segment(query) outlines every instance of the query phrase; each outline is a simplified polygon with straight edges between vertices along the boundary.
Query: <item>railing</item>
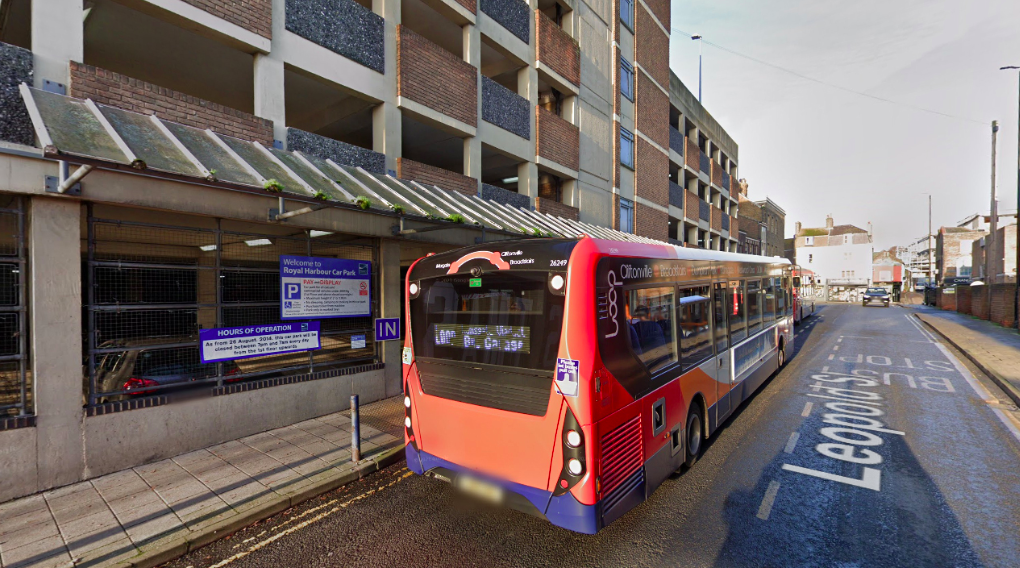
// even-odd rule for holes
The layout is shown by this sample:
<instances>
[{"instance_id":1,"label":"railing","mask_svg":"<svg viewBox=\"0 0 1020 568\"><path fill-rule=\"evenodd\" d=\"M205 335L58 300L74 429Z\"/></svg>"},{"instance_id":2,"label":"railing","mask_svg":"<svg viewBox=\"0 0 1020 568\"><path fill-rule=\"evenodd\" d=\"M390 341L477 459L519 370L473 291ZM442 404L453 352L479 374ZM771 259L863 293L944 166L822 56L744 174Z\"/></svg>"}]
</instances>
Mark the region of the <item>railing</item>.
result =
<instances>
[{"instance_id":1,"label":"railing","mask_svg":"<svg viewBox=\"0 0 1020 568\"><path fill-rule=\"evenodd\" d=\"M711 222L711 207L709 203L703 200L699 200L699 219L707 222Z\"/></svg>"},{"instance_id":2,"label":"railing","mask_svg":"<svg viewBox=\"0 0 1020 568\"><path fill-rule=\"evenodd\" d=\"M682 156L684 155L685 138L681 132L670 126L669 131L670 139L669 140L670 148Z\"/></svg>"},{"instance_id":3,"label":"railing","mask_svg":"<svg viewBox=\"0 0 1020 568\"><path fill-rule=\"evenodd\" d=\"M671 180L669 181L669 204L683 209L684 203L685 190L680 186Z\"/></svg>"},{"instance_id":4,"label":"railing","mask_svg":"<svg viewBox=\"0 0 1020 568\"><path fill-rule=\"evenodd\" d=\"M700 171L707 174L711 174L711 160L709 156L703 152L700 152Z\"/></svg>"}]
</instances>

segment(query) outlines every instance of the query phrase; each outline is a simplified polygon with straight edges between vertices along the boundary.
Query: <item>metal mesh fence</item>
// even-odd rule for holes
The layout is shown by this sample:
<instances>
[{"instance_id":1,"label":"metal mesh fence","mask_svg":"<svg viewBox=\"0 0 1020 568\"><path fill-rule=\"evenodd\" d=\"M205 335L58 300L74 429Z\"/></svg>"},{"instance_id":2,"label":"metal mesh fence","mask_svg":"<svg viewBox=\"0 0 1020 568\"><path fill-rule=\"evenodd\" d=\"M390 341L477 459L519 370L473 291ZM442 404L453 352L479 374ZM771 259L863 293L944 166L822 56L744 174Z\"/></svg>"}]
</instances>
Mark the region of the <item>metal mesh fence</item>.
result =
<instances>
[{"instance_id":1,"label":"metal mesh fence","mask_svg":"<svg viewBox=\"0 0 1020 568\"><path fill-rule=\"evenodd\" d=\"M218 221L213 228L191 228L132 220L130 212L95 217L89 205L87 238L83 246L84 310L85 392L89 405L186 390L210 388L228 383L326 371L376 359L371 317L325 319L321 321L321 350L281 354L214 363L201 363L198 338L200 329L281 323L279 257L283 255L328 257L375 261L377 249L371 241L350 239L327 233L267 225L264 232L238 222ZM351 335L365 335L365 348L352 349ZM373 287L377 287L378 266L373 262ZM377 293L373 292L373 313L377 313ZM0 290L0 307L5 298ZM0 335L5 323L0 318Z\"/></svg>"},{"instance_id":2,"label":"metal mesh fence","mask_svg":"<svg viewBox=\"0 0 1020 568\"><path fill-rule=\"evenodd\" d=\"M27 312L25 297L27 258L25 243L24 201L17 196L3 195L0 199L0 418L33 414L32 386L28 369Z\"/></svg>"}]
</instances>

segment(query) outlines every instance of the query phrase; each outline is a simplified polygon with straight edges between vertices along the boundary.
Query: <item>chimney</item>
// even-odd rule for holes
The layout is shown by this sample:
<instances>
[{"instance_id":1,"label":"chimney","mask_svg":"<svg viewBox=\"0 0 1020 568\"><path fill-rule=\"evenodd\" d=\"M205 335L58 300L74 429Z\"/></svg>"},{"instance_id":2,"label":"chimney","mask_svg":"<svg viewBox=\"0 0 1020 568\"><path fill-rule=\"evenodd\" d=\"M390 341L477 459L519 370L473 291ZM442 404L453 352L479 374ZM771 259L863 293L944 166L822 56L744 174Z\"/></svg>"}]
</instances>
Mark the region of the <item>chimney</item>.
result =
<instances>
[{"instance_id":1,"label":"chimney","mask_svg":"<svg viewBox=\"0 0 1020 568\"><path fill-rule=\"evenodd\" d=\"M867 225L867 233L870 239L871 236L872 238L872 223L869 221Z\"/></svg>"},{"instance_id":2,"label":"chimney","mask_svg":"<svg viewBox=\"0 0 1020 568\"><path fill-rule=\"evenodd\" d=\"M795 236L799 235L802 229L802 225L799 221L795 223Z\"/></svg>"},{"instance_id":3,"label":"chimney","mask_svg":"<svg viewBox=\"0 0 1020 568\"><path fill-rule=\"evenodd\" d=\"M834 225L833 219L831 215L827 215L826 220L826 229L830 230L833 229Z\"/></svg>"}]
</instances>

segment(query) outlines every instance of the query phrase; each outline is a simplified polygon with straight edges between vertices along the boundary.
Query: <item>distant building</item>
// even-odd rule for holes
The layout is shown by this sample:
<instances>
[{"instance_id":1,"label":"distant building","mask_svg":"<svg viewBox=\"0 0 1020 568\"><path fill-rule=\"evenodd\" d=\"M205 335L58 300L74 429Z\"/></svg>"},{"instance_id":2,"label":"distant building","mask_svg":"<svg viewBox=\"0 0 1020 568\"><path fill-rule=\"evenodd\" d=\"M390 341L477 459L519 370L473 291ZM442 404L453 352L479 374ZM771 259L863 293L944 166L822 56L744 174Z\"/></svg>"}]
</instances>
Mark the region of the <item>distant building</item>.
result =
<instances>
[{"instance_id":1,"label":"distant building","mask_svg":"<svg viewBox=\"0 0 1020 568\"><path fill-rule=\"evenodd\" d=\"M912 283L909 269L899 255L906 247L895 246L887 250L876 252L873 256L872 285L885 287L897 298L904 287L910 287Z\"/></svg>"},{"instance_id":2,"label":"distant building","mask_svg":"<svg viewBox=\"0 0 1020 568\"><path fill-rule=\"evenodd\" d=\"M765 234L762 244L762 255L767 256L782 256L784 252L785 226L785 211L769 198L754 203L761 209L762 215L761 220L765 229Z\"/></svg>"},{"instance_id":3,"label":"distant building","mask_svg":"<svg viewBox=\"0 0 1020 568\"><path fill-rule=\"evenodd\" d=\"M994 277L990 282L1013 282L1017 276L1016 265L1017 224L1012 224L998 229L996 239L999 251L991 269ZM986 250L988 237L984 236L972 242L972 278L981 280L989 283L986 273ZM1005 250L1001 249L1004 242Z\"/></svg>"},{"instance_id":4,"label":"distant building","mask_svg":"<svg viewBox=\"0 0 1020 568\"><path fill-rule=\"evenodd\" d=\"M784 251L783 256L788 259L791 263L796 264L796 257L795 250L796 237L792 238L784 238Z\"/></svg>"},{"instance_id":5,"label":"distant building","mask_svg":"<svg viewBox=\"0 0 1020 568\"><path fill-rule=\"evenodd\" d=\"M763 244L767 237L762 208L758 203L752 201L746 197L746 183L742 187L742 192L739 196L739 218L738 251L746 254L763 255Z\"/></svg>"},{"instance_id":6,"label":"distant building","mask_svg":"<svg viewBox=\"0 0 1020 568\"><path fill-rule=\"evenodd\" d=\"M795 257L799 265L814 272L818 283L831 288L836 286L838 292L869 285L872 279L873 248L871 231L852 225L835 225L831 215L827 217L825 227L813 228L802 228L798 221L796 228L795 243Z\"/></svg>"},{"instance_id":7,"label":"distant building","mask_svg":"<svg viewBox=\"0 0 1020 568\"><path fill-rule=\"evenodd\" d=\"M984 231L975 230L965 227L941 227L936 235L935 254L935 277L937 284L942 285L949 283L954 283L959 279L963 280L973 278L973 251L972 244L988 234Z\"/></svg>"},{"instance_id":8,"label":"distant building","mask_svg":"<svg viewBox=\"0 0 1020 568\"><path fill-rule=\"evenodd\" d=\"M935 240L930 234L917 239L903 249L900 256L906 266L909 268L914 287L922 286L928 282L929 272L934 273L934 246Z\"/></svg>"}]
</instances>

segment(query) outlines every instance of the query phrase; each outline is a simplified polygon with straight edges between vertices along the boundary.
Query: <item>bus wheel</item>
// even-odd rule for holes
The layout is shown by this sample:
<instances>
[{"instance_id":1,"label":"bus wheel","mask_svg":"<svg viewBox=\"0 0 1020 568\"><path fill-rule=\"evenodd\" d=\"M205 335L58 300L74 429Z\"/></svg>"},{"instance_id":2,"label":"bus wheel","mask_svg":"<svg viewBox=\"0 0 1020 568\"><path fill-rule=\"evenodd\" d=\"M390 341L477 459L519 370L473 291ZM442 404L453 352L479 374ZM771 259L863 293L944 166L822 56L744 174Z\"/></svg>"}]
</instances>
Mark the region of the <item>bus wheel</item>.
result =
<instances>
[{"instance_id":1,"label":"bus wheel","mask_svg":"<svg viewBox=\"0 0 1020 568\"><path fill-rule=\"evenodd\" d=\"M786 364L785 347L784 341L780 340L778 352L778 368L781 368Z\"/></svg>"},{"instance_id":2,"label":"bus wheel","mask_svg":"<svg viewBox=\"0 0 1020 568\"><path fill-rule=\"evenodd\" d=\"M703 435L702 412L701 405L696 402L691 405L687 419L686 426L687 435L686 452L684 463L684 468L690 468L696 463L700 455L702 449Z\"/></svg>"}]
</instances>

